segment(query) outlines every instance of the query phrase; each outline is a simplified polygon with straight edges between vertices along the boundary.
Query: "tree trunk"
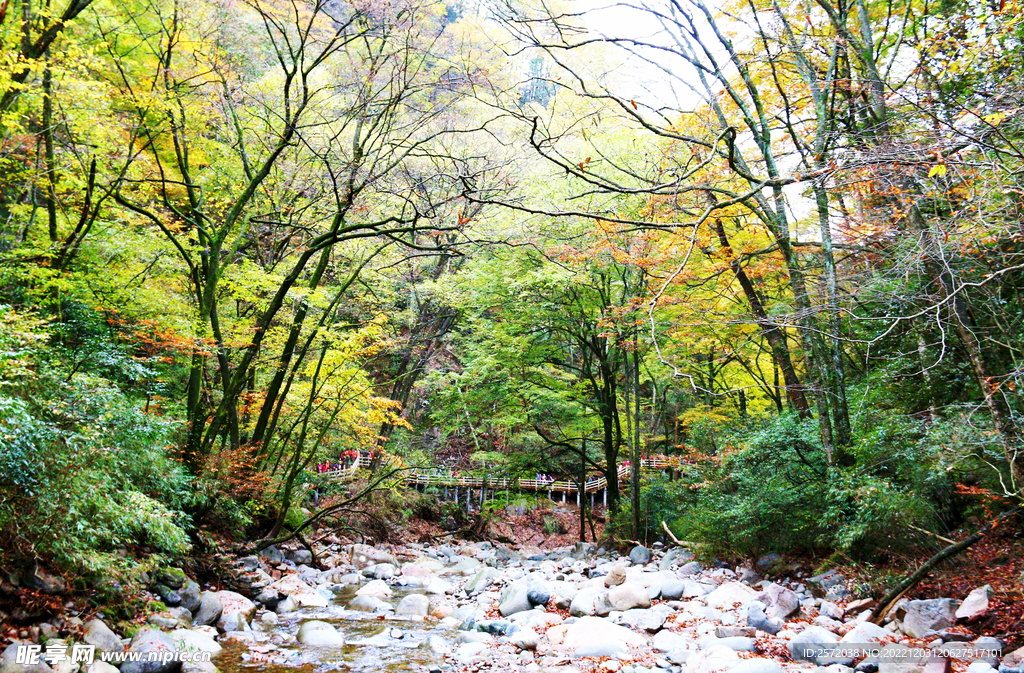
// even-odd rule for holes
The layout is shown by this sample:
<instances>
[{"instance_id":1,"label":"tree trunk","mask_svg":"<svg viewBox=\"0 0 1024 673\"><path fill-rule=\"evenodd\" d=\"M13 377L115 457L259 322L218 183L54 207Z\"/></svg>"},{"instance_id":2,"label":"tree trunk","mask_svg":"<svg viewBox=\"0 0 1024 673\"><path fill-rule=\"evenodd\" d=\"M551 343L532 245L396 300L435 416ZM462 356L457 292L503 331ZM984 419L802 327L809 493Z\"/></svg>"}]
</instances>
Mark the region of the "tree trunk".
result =
<instances>
[{"instance_id":1,"label":"tree trunk","mask_svg":"<svg viewBox=\"0 0 1024 673\"><path fill-rule=\"evenodd\" d=\"M781 371L785 385L787 399L790 407L796 410L799 417L804 420L810 417L810 412L803 386L795 370L791 356L785 331L781 326L770 320L753 284L746 273L739 257L734 257L730 262L730 266L743 291L755 320L769 344L774 362ZM715 227L719 242L725 248L732 249L720 218L716 218Z\"/></svg>"},{"instance_id":2,"label":"tree trunk","mask_svg":"<svg viewBox=\"0 0 1024 673\"><path fill-rule=\"evenodd\" d=\"M970 305L970 300L964 288L955 288L953 275L947 267L939 264L940 254L939 243L932 229L925 221L916 203L910 210L910 219L916 229L924 249L924 268L950 306L955 330L967 354L993 423L1009 468L1014 492L1024 497L1024 452L1021 445L1021 437L1013 421L1011 411L986 361L982 346L976 334L976 327Z\"/></svg>"}]
</instances>

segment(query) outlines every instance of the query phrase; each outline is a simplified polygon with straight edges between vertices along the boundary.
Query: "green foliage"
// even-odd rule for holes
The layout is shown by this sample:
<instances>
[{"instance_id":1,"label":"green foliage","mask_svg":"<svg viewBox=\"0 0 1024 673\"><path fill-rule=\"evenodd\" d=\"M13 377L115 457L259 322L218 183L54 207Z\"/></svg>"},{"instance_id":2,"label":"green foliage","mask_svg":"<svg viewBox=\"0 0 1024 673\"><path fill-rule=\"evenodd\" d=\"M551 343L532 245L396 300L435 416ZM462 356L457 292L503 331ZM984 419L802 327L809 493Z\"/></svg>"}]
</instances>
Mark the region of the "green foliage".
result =
<instances>
[{"instance_id":1,"label":"green foliage","mask_svg":"<svg viewBox=\"0 0 1024 673\"><path fill-rule=\"evenodd\" d=\"M773 552L799 552L814 554L837 550L859 559L869 559L888 550L903 550L909 545L905 531L908 523L924 527L936 525L935 506L921 486L924 480L942 480L935 457L918 448L907 448L902 434L876 438L881 444L863 444L856 464L849 467L829 466L817 442L818 433L812 422L802 422L786 414L747 438L737 438L745 446L717 462L684 470L684 479L671 485L656 480L645 488L644 496L651 499L659 516L665 516L680 537L707 545L715 554L754 557ZM871 463L868 457L877 451L910 451L907 462ZM677 502L678 510L671 519L670 502Z\"/></svg>"},{"instance_id":2,"label":"green foliage","mask_svg":"<svg viewBox=\"0 0 1024 673\"><path fill-rule=\"evenodd\" d=\"M143 401L130 395L121 387L138 375L140 367L124 365L130 361L121 345L95 331L86 342L100 348L70 347L68 335L29 314L6 307L0 309L0 344L6 345L0 358L0 369L17 372L0 391L0 523L5 563L38 556L53 558L61 567L97 571L119 565L116 549L137 546L175 556L189 551L187 508L191 498L190 480L175 457L173 445L177 423L143 411ZM58 348L42 349L43 343L65 344ZM97 351L118 357L93 357Z\"/></svg>"},{"instance_id":3,"label":"green foliage","mask_svg":"<svg viewBox=\"0 0 1024 673\"><path fill-rule=\"evenodd\" d=\"M507 513L518 511L526 512L534 509L541 505L541 498L525 494L518 494L508 491L499 491L494 494L494 499L485 501L483 507L485 511L498 513L503 511Z\"/></svg>"},{"instance_id":4,"label":"green foliage","mask_svg":"<svg viewBox=\"0 0 1024 673\"><path fill-rule=\"evenodd\" d=\"M542 529L547 535L565 534L567 531L561 520L554 516L548 515L543 517L542 525Z\"/></svg>"}]
</instances>

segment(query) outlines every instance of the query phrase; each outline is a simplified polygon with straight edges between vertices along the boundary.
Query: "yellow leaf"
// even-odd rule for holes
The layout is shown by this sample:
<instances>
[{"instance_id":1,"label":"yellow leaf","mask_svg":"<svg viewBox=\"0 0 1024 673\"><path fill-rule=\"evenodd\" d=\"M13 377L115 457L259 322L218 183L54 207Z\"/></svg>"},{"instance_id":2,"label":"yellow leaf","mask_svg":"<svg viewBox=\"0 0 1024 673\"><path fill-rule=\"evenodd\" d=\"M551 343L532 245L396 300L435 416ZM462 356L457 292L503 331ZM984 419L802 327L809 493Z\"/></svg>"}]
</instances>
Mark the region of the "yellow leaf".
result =
<instances>
[{"instance_id":1,"label":"yellow leaf","mask_svg":"<svg viewBox=\"0 0 1024 673\"><path fill-rule=\"evenodd\" d=\"M931 168L928 175L929 177L940 176L945 176L947 168L945 164L938 164Z\"/></svg>"}]
</instances>

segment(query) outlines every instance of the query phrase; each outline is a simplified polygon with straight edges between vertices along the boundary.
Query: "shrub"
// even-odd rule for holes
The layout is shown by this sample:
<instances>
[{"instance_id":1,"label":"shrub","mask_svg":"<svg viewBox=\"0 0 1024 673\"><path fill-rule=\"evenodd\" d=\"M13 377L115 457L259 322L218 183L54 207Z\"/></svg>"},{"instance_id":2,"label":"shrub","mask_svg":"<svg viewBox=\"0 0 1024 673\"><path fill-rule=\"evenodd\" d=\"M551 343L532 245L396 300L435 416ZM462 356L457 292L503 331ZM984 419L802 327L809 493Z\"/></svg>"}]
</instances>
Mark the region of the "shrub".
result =
<instances>
[{"instance_id":1,"label":"shrub","mask_svg":"<svg viewBox=\"0 0 1024 673\"><path fill-rule=\"evenodd\" d=\"M0 562L7 564L42 557L52 558L60 568L94 572L115 570L126 562L115 553L121 548L140 547L172 556L189 551L189 521L183 511L190 503L190 479L172 451L176 422L143 411L143 405L108 377L111 358L92 366L87 357L70 364L52 357L43 361L41 345L53 334L48 323L6 307L0 307L0 369L5 384L0 390L0 495Z\"/></svg>"},{"instance_id":2,"label":"shrub","mask_svg":"<svg viewBox=\"0 0 1024 673\"><path fill-rule=\"evenodd\" d=\"M790 416L781 416L740 442L744 447L717 462L685 470L683 482L669 485L653 481L645 486L645 496L652 499L653 510L670 521L676 534L691 541L703 543L711 553L754 557L773 552L810 554L836 550L856 558L868 558L880 552L906 545L901 533L909 522L924 527L934 524L934 505L914 486L934 477L920 451L899 461L877 462L871 457L883 448L878 444L865 443L853 449L856 465L846 468L828 465L818 442L815 423ZM907 437L899 432L891 439L905 448ZM678 509L672 517L667 503L674 501Z\"/></svg>"}]
</instances>

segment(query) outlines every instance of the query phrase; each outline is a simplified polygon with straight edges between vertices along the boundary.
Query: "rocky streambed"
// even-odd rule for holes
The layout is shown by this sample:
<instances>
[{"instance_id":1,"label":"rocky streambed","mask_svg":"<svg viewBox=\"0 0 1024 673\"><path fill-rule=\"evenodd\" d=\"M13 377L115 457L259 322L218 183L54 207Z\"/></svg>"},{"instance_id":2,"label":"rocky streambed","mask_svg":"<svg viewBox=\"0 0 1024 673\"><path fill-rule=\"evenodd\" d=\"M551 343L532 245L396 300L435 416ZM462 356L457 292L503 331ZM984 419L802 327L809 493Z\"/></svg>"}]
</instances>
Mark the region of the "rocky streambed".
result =
<instances>
[{"instance_id":1,"label":"rocky streambed","mask_svg":"<svg viewBox=\"0 0 1024 673\"><path fill-rule=\"evenodd\" d=\"M411 545L399 549L330 545L318 555L325 570L315 569L309 551L268 549L260 555L237 559L233 580L237 591L204 591L180 572L157 573L154 589L169 609L153 616L132 638L121 638L98 619L82 624L80 639L100 651L211 652L212 662L125 662L119 673L284 673L288 671L454 671L660 673L855 673L967 670L971 673L1022 673L1024 648L1007 653L999 640L975 637L960 624L985 613L989 596L982 586L962 601L949 598L901 602L883 627L868 622L872 600L852 595L842 577L833 571L814 577L788 576L777 557L762 560L760 569L703 566L686 550L636 547L626 557L585 543L551 552L522 553L486 542L432 547ZM71 661L29 666L16 662L14 643L4 651L0 673L118 673L110 663L96 662L84 669Z\"/></svg>"}]
</instances>

